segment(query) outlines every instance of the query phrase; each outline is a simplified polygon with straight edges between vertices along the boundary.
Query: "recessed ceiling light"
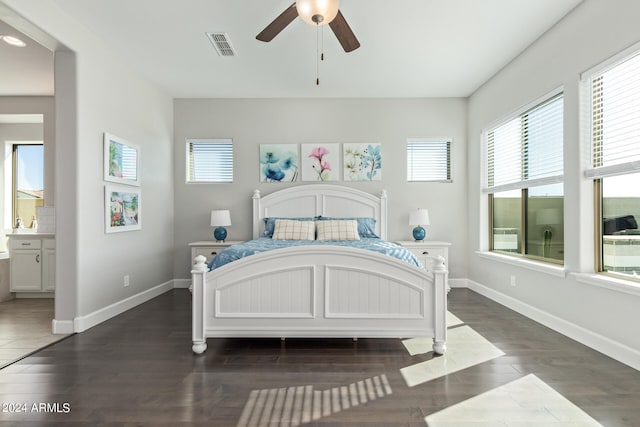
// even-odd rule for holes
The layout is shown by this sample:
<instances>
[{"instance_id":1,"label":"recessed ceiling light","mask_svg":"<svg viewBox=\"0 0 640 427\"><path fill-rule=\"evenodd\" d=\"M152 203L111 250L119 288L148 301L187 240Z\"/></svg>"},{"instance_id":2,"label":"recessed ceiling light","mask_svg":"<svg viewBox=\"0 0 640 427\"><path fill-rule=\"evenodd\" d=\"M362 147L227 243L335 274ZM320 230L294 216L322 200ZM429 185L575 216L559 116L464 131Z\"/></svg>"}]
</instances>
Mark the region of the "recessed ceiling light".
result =
<instances>
[{"instance_id":1,"label":"recessed ceiling light","mask_svg":"<svg viewBox=\"0 0 640 427\"><path fill-rule=\"evenodd\" d=\"M6 35L0 35L0 39L1 39L6 43L13 46L20 47L25 47L26 43L20 39L14 36Z\"/></svg>"}]
</instances>

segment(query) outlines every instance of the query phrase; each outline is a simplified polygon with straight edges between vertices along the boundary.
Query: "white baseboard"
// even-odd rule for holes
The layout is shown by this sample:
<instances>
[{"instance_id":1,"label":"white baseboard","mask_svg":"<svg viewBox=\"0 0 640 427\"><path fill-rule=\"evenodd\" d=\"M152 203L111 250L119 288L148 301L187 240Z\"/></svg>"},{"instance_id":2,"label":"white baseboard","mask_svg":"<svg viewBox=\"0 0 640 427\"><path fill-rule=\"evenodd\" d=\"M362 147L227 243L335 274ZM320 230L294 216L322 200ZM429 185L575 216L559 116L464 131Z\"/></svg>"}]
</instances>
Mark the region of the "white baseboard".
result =
<instances>
[{"instance_id":1,"label":"white baseboard","mask_svg":"<svg viewBox=\"0 0 640 427\"><path fill-rule=\"evenodd\" d=\"M192 280L190 279L174 279L173 281L173 285L174 289L183 289L181 288L187 289L191 286Z\"/></svg>"},{"instance_id":2,"label":"white baseboard","mask_svg":"<svg viewBox=\"0 0 640 427\"><path fill-rule=\"evenodd\" d=\"M76 317L73 321L73 332L82 332L122 313L154 298L174 288L174 279L167 282L113 304L84 316Z\"/></svg>"},{"instance_id":3,"label":"white baseboard","mask_svg":"<svg viewBox=\"0 0 640 427\"><path fill-rule=\"evenodd\" d=\"M64 321L53 319L52 322L52 334L70 334L74 333L74 322L70 320Z\"/></svg>"},{"instance_id":4,"label":"white baseboard","mask_svg":"<svg viewBox=\"0 0 640 427\"><path fill-rule=\"evenodd\" d=\"M468 286L468 280L466 279L448 279L448 283L450 288L467 288Z\"/></svg>"},{"instance_id":5,"label":"white baseboard","mask_svg":"<svg viewBox=\"0 0 640 427\"><path fill-rule=\"evenodd\" d=\"M495 290L470 280L467 280L468 288L494 301L519 313L570 338L610 357L635 369L640 371L640 352L634 349L570 322L534 307L514 298L501 293Z\"/></svg>"}]
</instances>

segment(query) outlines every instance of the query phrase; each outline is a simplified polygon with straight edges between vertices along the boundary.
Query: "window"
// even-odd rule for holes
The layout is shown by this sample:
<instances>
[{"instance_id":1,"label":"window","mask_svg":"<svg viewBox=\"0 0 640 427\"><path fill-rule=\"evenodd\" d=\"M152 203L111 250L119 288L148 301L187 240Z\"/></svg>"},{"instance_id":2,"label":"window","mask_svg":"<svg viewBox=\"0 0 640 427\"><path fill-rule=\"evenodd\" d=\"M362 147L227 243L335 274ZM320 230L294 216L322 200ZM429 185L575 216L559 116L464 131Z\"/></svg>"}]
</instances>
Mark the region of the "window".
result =
<instances>
[{"instance_id":1,"label":"window","mask_svg":"<svg viewBox=\"0 0 640 427\"><path fill-rule=\"evenodd\" d=\"M414 181L428 181L451 182L451 140L410 140L407 144L407 179L409 182Z\"/></svg>"},{"instance_id":2,"label":"window","mask_svg":"<svg viewBox=\"0 0 640 427\"><path fill-rule=\"evenodd\" d=\"M232 140L211 139L201 140L190 139L186 141L187 161L187 173L186 180L190 183L229 183L233 181L233 149Z\"/></svg>"},{"instance_id":3,"label":"window","mask_svg":"<svg viewBox=\"0 0 640 427\"><path fill-rule=\"evenodd\" d=\"M588 113L589 159L586 176L594 180L596 208L597 264L597 271L619 274L625 277L637 277L640 273L640 232L637 225L640 220L640 52L637 45L630 51L625 52L584 75L582 81L588 103L585 107Z\"/></svg>"},{"instance_id":4,"label":"window","mask_svg":"<svg viewBox=\"0 0 640 427\"><path fill-rule=\"evenodd\" d=\"M563 93L556 94L493 127L485 133L486 155L486 183L484 191L489 196L490 250L510 254L523 255L553 262L562 263L564 259L564 233L563 218L564 214L563 179Z\"/></svg>"},{"instance_id":5,"label":"window","mask_svg":"<svg viewBox=\"0 0 640 427\"><path fill-rule=\"evenodd\" d=\"M36 208L44 205L44 182L43 178L44 164L44 152L42 144L12 144L12 161L13 165L12 170L13 175L12 184L12 223L14 228L20 221L25 228L31 228L37 216Z\"/></svg>"}]
</instances>

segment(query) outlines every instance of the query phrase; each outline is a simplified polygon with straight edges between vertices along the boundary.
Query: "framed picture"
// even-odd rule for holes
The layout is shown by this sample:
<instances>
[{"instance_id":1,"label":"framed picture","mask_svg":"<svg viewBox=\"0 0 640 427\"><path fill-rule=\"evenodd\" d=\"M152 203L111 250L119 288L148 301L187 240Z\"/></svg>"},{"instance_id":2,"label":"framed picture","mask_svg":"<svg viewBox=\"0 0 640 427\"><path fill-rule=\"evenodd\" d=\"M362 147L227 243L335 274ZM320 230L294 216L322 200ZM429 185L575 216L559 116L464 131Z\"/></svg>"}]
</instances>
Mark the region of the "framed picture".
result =
<instances>
[{"instance_id":1,"label":"framed picture","mask_svg":"<svg viewBox=\"0 0 640 427\"><path fill-rule=\"evenodd\" d=\"M351 143L343 145L344 181L380 181L382 178L382 163L381 144L377 143Z\"/></svg>"},{"instance_id":2,"label":"framed picture","mask_svg":"<svg viewBox=\"0 0 640 427\"><path fill-rule=\"evenodd\" d=\"M298 180L299 171L298 148L297 144L260 144L260 182L294 182Z\"/></svg>"},{"instance_id":3,"label":"framed picture","mask_svg":"<svg viewBox=\"0 0 640 427\"><path fill-rule=\"evenodd\" d=\"M104 180L118 183L138 186L140 185L139 172L139 167L140 151L139 147L121 138L105 132L104 135Z\"/></svg>"},{"instance_id":4,"label":"framed picture","mask_svg":"<svg viewBox=\"0 0 640 427\"><path fill-rule=\"evenodd\" d=\"M301 163L302 167L301 176L303 181L327 182L328 181L338 181L340 168L339 163L339 157L340 151L339 144L321 144L301 144Z\"/></svg>"},{"instance_id":5,"label":"framed picture","mask_svg":"<svg viewBox=\"0 0 640 427\"><path fill-rule=\"evenodd\" d=\"M105 232L110 233L137 230L141 230L141 192L139 188L105 185Z\"/></svg>"}]
</instances>

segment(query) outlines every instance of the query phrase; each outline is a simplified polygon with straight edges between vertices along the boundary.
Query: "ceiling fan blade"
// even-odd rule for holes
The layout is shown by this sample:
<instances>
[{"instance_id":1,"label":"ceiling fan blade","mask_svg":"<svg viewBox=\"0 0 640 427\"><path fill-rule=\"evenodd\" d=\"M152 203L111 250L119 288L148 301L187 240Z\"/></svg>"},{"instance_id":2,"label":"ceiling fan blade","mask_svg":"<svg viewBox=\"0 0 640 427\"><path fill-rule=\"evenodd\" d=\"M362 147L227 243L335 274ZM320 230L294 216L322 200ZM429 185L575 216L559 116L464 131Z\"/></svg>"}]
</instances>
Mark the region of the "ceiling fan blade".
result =
<instances>
[{"instance_id":1,"label":"ceiling fan blade","mask_svg":"<svg viewBox=\"0 0 640 427\"><path fill-rule=\"evenodd\" d=\"M345 52L350 52L360 47L360 44L358 40L340 11L339 10L336 16L329 24L336 37L342 46Z\"/></svg>"},{"instance_id":2,"label":"ceiling fan blade","mask_svg":"<svg viewBox=\"0 0 640 427\"><path fill-rule=\"evenodd\" d=\"M277 35L298 16L298 13L294 3L289 7L274 20L261 32L256 36L256 39L266 42L270 41Z\"/></svg>"}]
</instances>

